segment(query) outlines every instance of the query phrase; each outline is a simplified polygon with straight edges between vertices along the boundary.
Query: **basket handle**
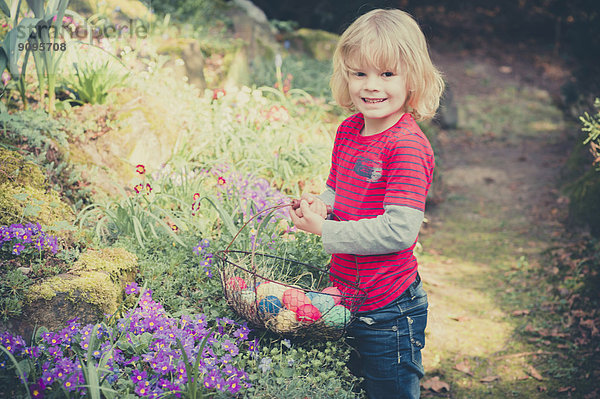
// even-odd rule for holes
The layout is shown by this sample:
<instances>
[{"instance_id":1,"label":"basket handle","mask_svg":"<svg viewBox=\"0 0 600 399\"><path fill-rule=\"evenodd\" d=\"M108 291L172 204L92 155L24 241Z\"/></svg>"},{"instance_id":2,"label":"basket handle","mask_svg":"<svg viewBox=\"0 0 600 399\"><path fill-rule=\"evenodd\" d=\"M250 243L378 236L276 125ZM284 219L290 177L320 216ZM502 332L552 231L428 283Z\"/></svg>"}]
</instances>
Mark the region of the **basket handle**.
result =
<instances>
[{"instance_id":1,"label":"basket handle","mask_svg":"<svg viewBox=\"0 0 600 399\"><path fill-rule=\"evenodd\" d=\"M299 209L301 200L299 199L292 199L289 204L282 204L269 207L262 210L258 212L245 222L231 241L226 248L224 252L227 252L235 240L239 235L244 228L253 220L257 217L264 213L277 210L283 208L290 206L294 209ZM327 205L327 215L334 215L331 205Z\"/></svg>"}]
</instances>

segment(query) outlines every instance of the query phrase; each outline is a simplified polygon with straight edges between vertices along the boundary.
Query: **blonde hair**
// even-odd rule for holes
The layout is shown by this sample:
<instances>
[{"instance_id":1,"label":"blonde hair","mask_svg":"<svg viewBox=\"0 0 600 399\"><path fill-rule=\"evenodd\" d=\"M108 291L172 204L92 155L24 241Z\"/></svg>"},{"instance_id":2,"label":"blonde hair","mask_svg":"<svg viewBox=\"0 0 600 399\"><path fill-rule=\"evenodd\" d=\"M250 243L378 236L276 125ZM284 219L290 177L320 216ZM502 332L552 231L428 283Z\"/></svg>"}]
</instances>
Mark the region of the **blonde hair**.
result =
<instances>
[{"instance_id":1,"label":"blonde hair","mask_svg":"<svg viewBox=\"0 0 600 399\"><path fill-rule=\"evenodd\" d=\"M377 9L369 12L360 17L349 26L342 35L335 50L333 58L333 72L330 83L334 99L342 106L350 110L354 108L349 94L348 85L349 74L358 68L366 66L372 66L380 70L402 73L406 78L408 93L405 112L410 112L416 120L430 119L435 115L444 87L444 82L441 74L431 61L424 35L416 22L409 14L397 9Z\"/></svg>"}]
</instances>

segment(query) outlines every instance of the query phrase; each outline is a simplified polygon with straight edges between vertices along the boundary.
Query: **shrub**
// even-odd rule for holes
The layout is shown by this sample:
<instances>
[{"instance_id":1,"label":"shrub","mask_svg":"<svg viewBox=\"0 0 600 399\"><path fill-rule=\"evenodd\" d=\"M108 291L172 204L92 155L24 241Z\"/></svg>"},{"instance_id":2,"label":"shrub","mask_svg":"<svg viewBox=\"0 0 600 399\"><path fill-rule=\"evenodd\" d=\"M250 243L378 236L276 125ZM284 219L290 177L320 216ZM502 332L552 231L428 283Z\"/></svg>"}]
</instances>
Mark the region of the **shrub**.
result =
<instances>
[{"instance_id":1,"label":"shrub","mask_svg":"<svg viewBox=\"0 0 600 399\"><path fill-rule=\"evenodd\" d=\"M600 198L600 156L599 152L600 148L600 111L595 115L590 116L587 112L581 118L583 132L587 134L583 144L589 144L589 148L594 158L592 162L597 168L590 168L588 163L582 175L566 187L570 197L569 212L570 218L575 222L580 224L589 226L591 233L596 236L600 236L600 203L597 198ZM600 99L596 99L595 107L600 109Z\"/></svg>"}]
</instances>

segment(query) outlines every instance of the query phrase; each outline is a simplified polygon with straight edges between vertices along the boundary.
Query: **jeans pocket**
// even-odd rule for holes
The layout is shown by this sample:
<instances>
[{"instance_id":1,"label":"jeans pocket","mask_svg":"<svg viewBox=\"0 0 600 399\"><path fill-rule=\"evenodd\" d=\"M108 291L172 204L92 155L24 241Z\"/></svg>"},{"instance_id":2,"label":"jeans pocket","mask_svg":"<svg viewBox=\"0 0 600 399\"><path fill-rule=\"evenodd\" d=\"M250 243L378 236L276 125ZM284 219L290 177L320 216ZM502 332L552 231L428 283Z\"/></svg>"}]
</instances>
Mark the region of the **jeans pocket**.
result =
<instances>
[{"instance_id":1,"label":"jeans pocket","mask_svg":"<svg viewBox=\"0 0 600 399\"><path fill-rule=\"evenodd\" d=\"M413 370L418 374L420 379L424 374L424 369L422 363L422 358L421 351L425 345L425 330L427 323L427 301L424 305L413 308L402 321L403 325L403 330L407 332L402 343L399 342L401 352L400 355L400 362L405 366Z\"/></svg>"}]
</instances>

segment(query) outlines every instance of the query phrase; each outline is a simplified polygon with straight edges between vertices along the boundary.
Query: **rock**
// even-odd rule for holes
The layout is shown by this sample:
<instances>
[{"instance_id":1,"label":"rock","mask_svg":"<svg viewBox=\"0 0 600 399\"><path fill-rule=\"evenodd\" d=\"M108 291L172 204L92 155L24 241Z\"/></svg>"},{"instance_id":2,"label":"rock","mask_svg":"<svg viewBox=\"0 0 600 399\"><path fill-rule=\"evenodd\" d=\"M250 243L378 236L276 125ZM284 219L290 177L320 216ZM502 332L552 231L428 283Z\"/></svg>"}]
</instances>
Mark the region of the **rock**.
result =
<instances>
[{"instance_id":1,"label":"rock","mask_svg":"<svg viewBox=\"0 0 600 399\"><path fill-rule=\"evenodd\" d=\"M74 214L68 205L62 201L58 193L48 187L46 180L39 166L26 160L16 152L0 148L0 225L8 225L18 223L22 221L42 224L44 226L50 226L62 221L73 222Z\"/></svg>"},{"instance_id":2,"label":"rock","mask_svg":"<svg viewBox=\"0 0 600 399\"><path fill-rule=\"evenodd\" d=\"M134 280L138 265L136 256L121 248L108 248L99 250L89 250L81 256L68 272L45 280L30 287L26 295L26 299L21 316L4 323L0 323L0 330L8 330L12 333L20 335L25 339L30 339L35 328L43 326L52 331L57 330L65 326L69 320L78 317L82 324L95 323L103 319L105 315L114 313L122 301L124 288L127 283Z\"/></svg>"},{"instance_id":3,"label":"rock","mask_svg":"<svg viewBox=\"0 0 600 399\"><path fill-rule=\"evenodd\" d=\"M252 65L262 63L267 63L274 62L275 54L281 53L281 45L277 42L274 29L270 26L264 12L247 0L234 0L226 13L226 14L232 22L234 38L240 39L243 44L236 54L230 65L230 69L226 79L227 85L246 85L250 84L249 71Z\"/></svg>"},{"instance_id":4,"label":"rock","mask_svg":"<svg viewBox=\"0 0 600 399\"><path fill-rule=\"evenodd\" d=\"M301 47L303 51L320 61L331 61L336 46L339 39L339 36L335 34L321 30L317 30L302 28L294 32L288 39Z\"/></svg>"},{"instance_id":5,"label":"rock","mask_svg":"<svg viewBox=\"0 0 600 399\"><path fill-rule=\"evenodd\" d=\"M193 85L203 91L206 87L206 80L204 74L205 59L199 43L195 39L187 38L169 38L158 46L157 53L171 56L171 60L165 63L165 67L169 67L174 70L175 75L188 83Z\"/></svg>"}]
</instances>

